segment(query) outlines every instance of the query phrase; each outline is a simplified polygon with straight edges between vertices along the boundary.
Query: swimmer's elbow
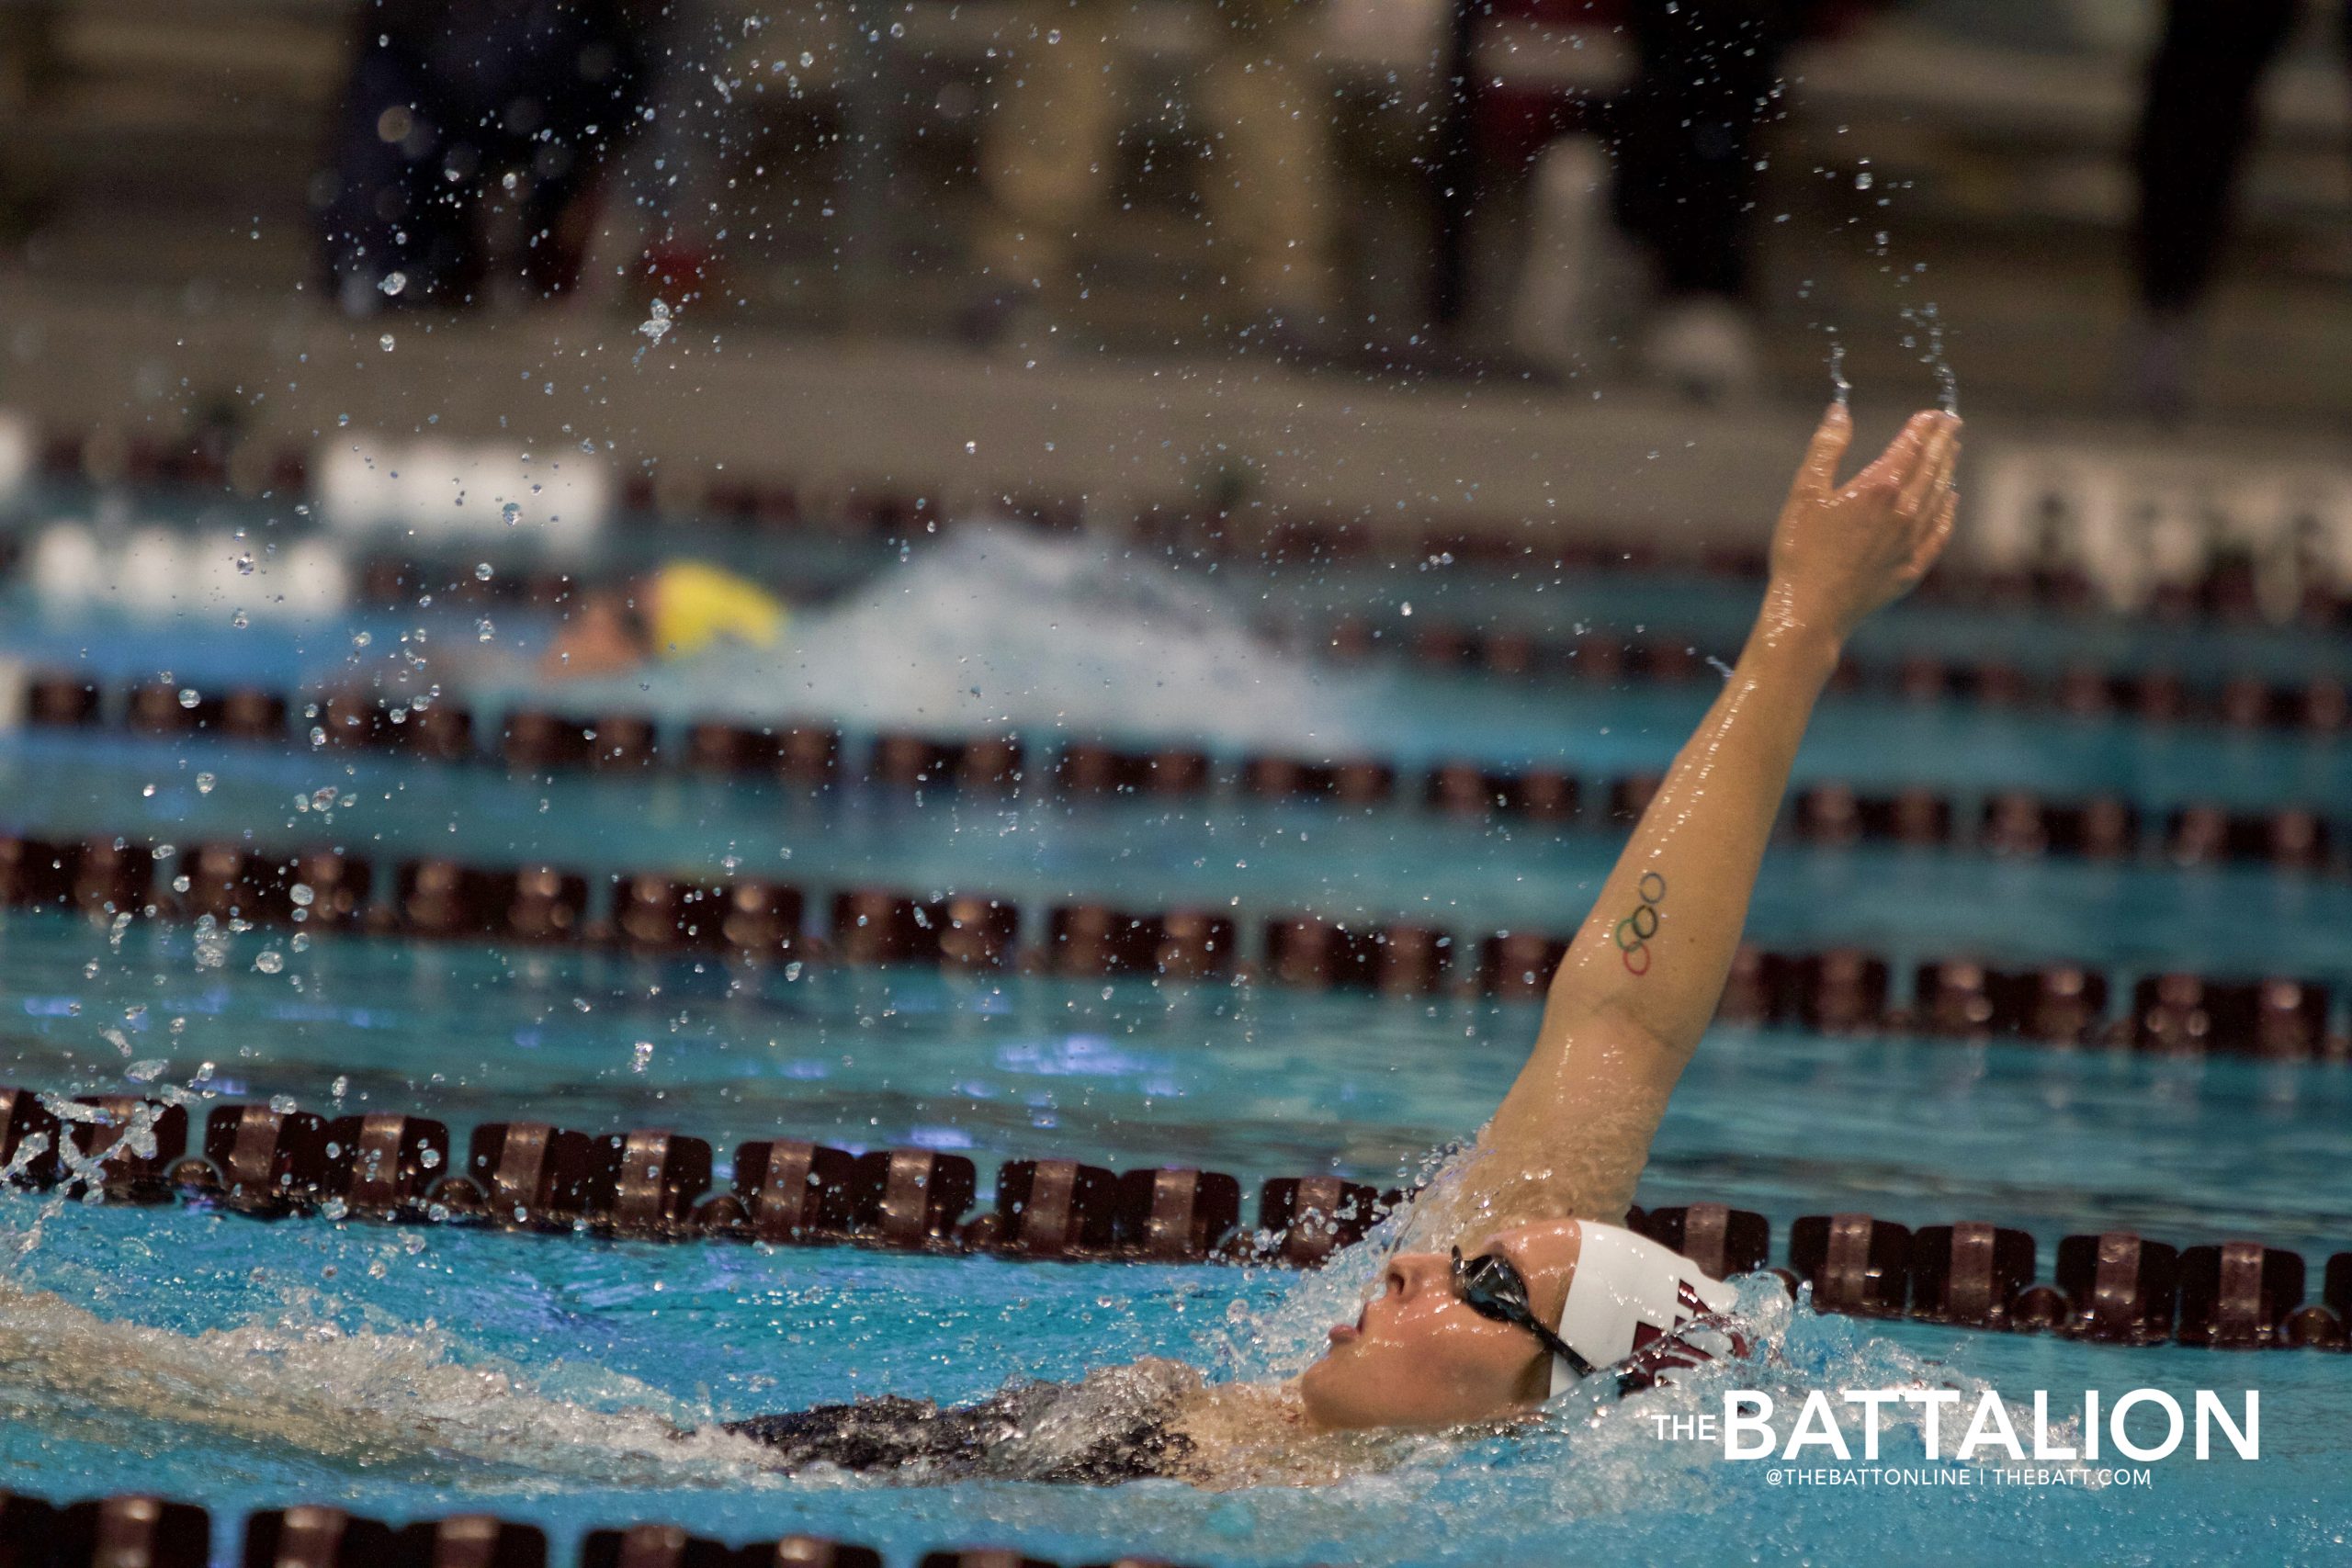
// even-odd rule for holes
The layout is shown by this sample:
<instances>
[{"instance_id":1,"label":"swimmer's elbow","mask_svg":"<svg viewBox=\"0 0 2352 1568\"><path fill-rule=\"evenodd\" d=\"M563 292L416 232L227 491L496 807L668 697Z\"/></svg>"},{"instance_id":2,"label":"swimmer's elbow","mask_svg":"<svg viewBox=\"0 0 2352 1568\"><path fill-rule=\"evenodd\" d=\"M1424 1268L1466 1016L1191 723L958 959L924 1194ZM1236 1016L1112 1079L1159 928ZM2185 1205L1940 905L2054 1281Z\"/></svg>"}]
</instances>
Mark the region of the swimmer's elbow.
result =
<instances>
[{"instance_id":1,"label":"swimmer's elbow","mask_svg":"<svg viewBox=\"0 0 2352 1568\"><path fill-rule=\"evenodd\" d=\"M1609 1026L1619 1047L1633 1055L1664 1064L1678 1074L1695 1054L1702 1031L1679 1029L1655 1020L1615 998L1606 1007L1611 1017Z\"/></svg>"},{"instance_id":2,"label":"swimmer's elbow","mask_svg":"<svg viewBox=\"0 0 2352 1568\"><path fill-rule=\"evenodd\" d=\"M1555 1034L1564 1048L1598 1051L1602 1056L1630 1065L1653 1067L1678 1074L1690 1062L1699 1042L1700 1032L1680 1030L1660 1022L1629 998L1610 993L1597 997L1563 994L1556 981L1546 1009L1554 1021L1546 1032Z\"/></svg>"}]
</instances>

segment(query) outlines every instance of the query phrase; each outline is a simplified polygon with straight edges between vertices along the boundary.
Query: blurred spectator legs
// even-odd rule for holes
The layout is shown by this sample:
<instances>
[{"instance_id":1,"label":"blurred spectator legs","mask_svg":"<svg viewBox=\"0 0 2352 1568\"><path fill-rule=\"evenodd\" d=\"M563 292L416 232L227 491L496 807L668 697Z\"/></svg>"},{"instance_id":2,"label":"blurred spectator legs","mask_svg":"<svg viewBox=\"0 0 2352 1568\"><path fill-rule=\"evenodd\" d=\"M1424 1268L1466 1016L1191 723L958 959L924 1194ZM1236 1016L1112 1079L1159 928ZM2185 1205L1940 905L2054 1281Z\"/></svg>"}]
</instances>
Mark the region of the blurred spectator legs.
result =
<instances>
[{"instance_id":1,"label":"blurred spectator legs","mask_svg":"<svg viewBox=\"0 0 2352 1568\"><path fill-rule=\"evenodd\" d=\"M1627 7L1627 24L1640 59L1640 76L1617 108L1615 142L1618 221L1653 254L1665 298L1644 348L1651 374L1705 398L1739 391L1754 382L1759 367L1747 305L1752 241L1757 128L1778 111L1781 62L1804 19L1805 0L1680 0L1680 5L1640 4Z\"/></svg>"},{"instance_id":2,"label":"blurred spectator legs","mask_svg":"<svg viewBox=\"0 0 2352 1568\"><path fill-rule=\"evenodd\" d=\"M516 268L525 286L540 295L562 290L574 282L585 236L578 201L595 180L604 148L621 134L634 100L631 43L619 5L588 0L473 6L448 0L391 0L365 13L351 75L336 118L334 169L322 179L318 202L322 258L334 296L345 311L362 316L390 302L454 305L472 301L486 280L486 216L507 216L516 227Z\"/></svg>"},{"instance_id":3,"label":"blurred spectator legs","mask_svg":"<svg viewBox=\"0 0 2352 1568\"><path fill-rule=\"evenodd\" d=\"M974 240L984 289L967 326L980 340L1026 339L1071 292L1079 232L1105 204L1114 180L1122 102L1113 33L1125 8L1098 0L1034 0L1011 28L1010 60L998 78L996 102L981 131L980 164L989 203Z\"/></svg>"},{"instance_id":4,"label":"blurred spectator legs","mask_svg":"<svg viewBox=\"0 0 2352 1568\"><path fill-rule=\"evenodd\" d=\"M1292 0L1222 0L1217 48L1202 72L1198 91L1216 143L1203 195L1223 277L1252 316L1247 334L1275 345L1328 340L1335 304L1330 238L1333 187L1329 123L1332 100L1306 35L1306 8Z\"/></svg>"},{"instance_id":5,"label":"blurred spectator legs","mask_svg":"<svg viewBox=\"0 0 2352 1568\"><path fill-rule=\"evenodd\" d=\"M2260 83L2298 19L2299 0L2167 0L2162 39L2149 68L2147 90L2135 154L2140 205L2132 244L2142 316L2132 355L2133 393L2147 411L2160 418L2175 419L2186 411L2194 317L2211 285L2240 168L2256 126L2256 101Z\"/></svg>"},{"instance_id":6,"label":"blurred spectator legs","mask_svg":"<svg viewBox=\"0 0 2352 1568\"><path fill-rule=\"evenodd\" d=\"M0 5L0 109L19 110L32 97L41 78L54 69L56 6L52 0L16 0L13 4Z\"/></svg>"},{"instance_id":7,"label":"blurred spectator legs","mask_svg":"<svg viewBox=\"0 0 2352 1568\"><path fill-rule=\"evenodd\" d=\"M633 310L659 298L673 306L711 291L719 279L719 235L725 226L728 160L743 145L749 117L738 98L757 77L758 33L745 28L741 9L721 0L669 0L639 32L639 54L648 62L643 104L633 115L634 133L611 159L605 220L589 258L593 290L621 283L618 293Z\"/></svg>"},{"instance_id":8,"label":"blurred spectator legs","mask_svg":"<svg viewBox=\"0 0 2352 1568\"><path fill-rule=\"evenodd\" d=\"M1290 0L1228 0L1216 7L1208 56L1193 80L1193 107L1213 142L1202 196L1216 274L1248 321L1244 342L1292 343L1317 335L1332 308L1328 107L1298 6ZM1066 308L1076 296L1079 236L1108 209L1125 112L1114 33L1125 8L1102 0L1044 0L1030 6L1014 30L1011 63L1000 80L997 104L982 133L981 165L989 204L975 243L986 290L969 325L980 338L1031 337L1038 318Z\"/></svg>"},{"instance_id":9,"label":"blurred spectator legs","mask_svg":"<svg viewBox=\"0 0 2352 1568\"><path fill-rule=\"evenodd\" d=\"M56 75L56 6L50 0L0 0L0 115L12 118L27 112ZM37 227L47 203L38 155L28 158L27 150L11 138L0 149L0 244L14 244Z\"/></svg>"}]
</instances>

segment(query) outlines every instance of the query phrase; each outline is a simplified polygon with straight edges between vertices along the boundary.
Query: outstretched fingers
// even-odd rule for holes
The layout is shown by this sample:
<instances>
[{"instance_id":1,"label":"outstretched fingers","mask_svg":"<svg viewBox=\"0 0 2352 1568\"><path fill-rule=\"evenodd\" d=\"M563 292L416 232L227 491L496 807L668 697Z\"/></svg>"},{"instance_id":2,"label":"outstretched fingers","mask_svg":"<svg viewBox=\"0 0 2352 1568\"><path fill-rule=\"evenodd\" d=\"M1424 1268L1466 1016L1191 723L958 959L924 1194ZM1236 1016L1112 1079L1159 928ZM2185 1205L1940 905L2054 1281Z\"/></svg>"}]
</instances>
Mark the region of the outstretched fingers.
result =
<instances>
[{"instance_id":1,"label":"outstretched fingers","mask_svg":"<svg viewBox=\"0 0 2352 1568\"><path fill-rule=\"evenodd\" d=\"M1849 411L1843 402L1831 402L1809 444L1800 472L1802 486L1818 495L1827 495L1836 490L1836 474L1851 442L1853 426Z\"/></svg>"},{"instance_id":2,"label":"outstretched fingers","mask_svg":"<svg viewBox=\"0 0 2352 1568\"><path fill-rule=\"evenodd\" d=\"M1872 490L1893 491L1902 483L1920 460L1935 415L1924 411L1913 416L1883 451L1866 467L1845 489L1847 494L1855 494Z\"/></svg>"},{"instance_id":3,"label":"outstretched fingers","mask_svg":"<svg viewBox=\"0 0 2352 1568\"><path fill-rule=\"evenodd\" d=\"M1957 430L1948 417L1939 416L1937 424L1925 440L1918 458L1904 479L1898 494L1898 512L1906 518L1926 521L1937 516L1941 494L1950 489L1957 453Z\"/></svg>"},{"instance_id":4,"label":"outstretched fingers","mask_svg":"<svg viewBox=\"0 0 2352 1568\"><path fill-rule=\"evenodd\" d=\"M1913 581L1924 577L1942 553L1954 529L1959 498L1956 491L1946 488L1933 522L1914 554L1909 570Z\"/></svg>"}]
</instances>

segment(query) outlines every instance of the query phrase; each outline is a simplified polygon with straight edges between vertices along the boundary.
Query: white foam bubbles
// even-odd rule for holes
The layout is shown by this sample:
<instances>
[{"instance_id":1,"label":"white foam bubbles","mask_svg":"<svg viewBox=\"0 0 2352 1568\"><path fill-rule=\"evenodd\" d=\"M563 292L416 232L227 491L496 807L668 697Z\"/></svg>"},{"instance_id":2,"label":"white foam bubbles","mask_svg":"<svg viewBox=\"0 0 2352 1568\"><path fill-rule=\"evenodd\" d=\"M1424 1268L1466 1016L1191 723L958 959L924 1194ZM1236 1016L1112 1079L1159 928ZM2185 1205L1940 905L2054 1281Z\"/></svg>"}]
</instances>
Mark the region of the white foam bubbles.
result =
<instances>
[{"instance_id":1,"label":"white foam bubbles","mask_svg":"<svg viewBox=\"0 0 2352 1568\"><path fill-rule=\"evenodd\" d=\"M1031 737L1052 733L1328 749L1359 748L1374 735L1378 677L1329 671L1283 651L1251 631L1241 610L1193 576L1105 543L986 525L963 526L856 589L839 604L798 617L780 649L727 649L669 669L660 684L664 704L751 718L820 717L854 728L904 728L947 736L1012 728ZM636 693L636 678L611 685L616 697Z\"/></svg>"},{"instance_id":2,"label":"white foam bubbles","mask_svg":"<svg viewBox=\"0 0 2352 1568\"><path fill-rule=\"evenodd\" d=\"M473 1353L432 1322L355 1329L336 1324L299 1292L272 1318L187 1335L130 1322L106 1320L59 1295L0 1278L0 1406L39 1405L51 1415L187 1428L360 1466L433 1468L456 1461L501 1472L620 1485L749 1480L757 1474L757 1446L710 1428L703 1416L649 1385L579 1360L537 1373Z\"/></svg>"}]
</instances>

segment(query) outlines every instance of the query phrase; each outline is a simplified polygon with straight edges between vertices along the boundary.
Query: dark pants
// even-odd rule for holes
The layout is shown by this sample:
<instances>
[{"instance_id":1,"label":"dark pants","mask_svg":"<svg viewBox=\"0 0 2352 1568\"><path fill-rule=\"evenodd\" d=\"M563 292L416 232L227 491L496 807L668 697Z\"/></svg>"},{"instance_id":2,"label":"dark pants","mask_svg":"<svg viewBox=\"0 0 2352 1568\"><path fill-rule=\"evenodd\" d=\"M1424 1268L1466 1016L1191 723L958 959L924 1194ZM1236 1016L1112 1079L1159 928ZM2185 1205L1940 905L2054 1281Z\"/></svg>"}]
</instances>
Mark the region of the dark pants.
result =
<instances>
[{"instance_id":1,"label":"dark pants","mask_svg":"<svg viewBox=\"0 0 2352 1568\"><path fill-rule=\"evenodd\" d=\"M2256 101L2262 79L2291 30L2299 10L2298 0L2168 0L2163 38L2152 62L2135 155L2140 203L2132 247L2143 303L2155 310L2180 311L2195 306L2210 286L2239 173L2256 126Z\"/></svg>"},{"instance_id":2,"label":"dark pants","mask_svg":"<svg viewBox=\"0 0 2352 1568\"><path fill-rule=\"evenodd\" d=\"M548 291L566 286L578 263L565 243L561 215L594 179L605 150L624 132L637 104L635 51L624 12L616 0L390 0L363 17L362 36L336 121L334 173L318 206L322 262L335 289L364 293L398 271L406 280L396 302L450 305L468 299L481 281L480 204L507 202L521 220L525 278Z\"/></svg>"},{"instance_id":3,"label":"dark pants","mask_svg":"<svg viewBox=\"0 0 2352 1568\"><path fill-rule=\"evenodd\" d=\"M1781 112L1774 93L1785 52L1799 32L1809 6L1804 0L1643 0L1628 8L1628 25L1640 59L1640 76L1611 115L1616 169L1615 203L1620 223L1655 253L1666 288L1675 293L1743 294L1752 262L1756 128Z\"/></svg>"}]
</instances>

